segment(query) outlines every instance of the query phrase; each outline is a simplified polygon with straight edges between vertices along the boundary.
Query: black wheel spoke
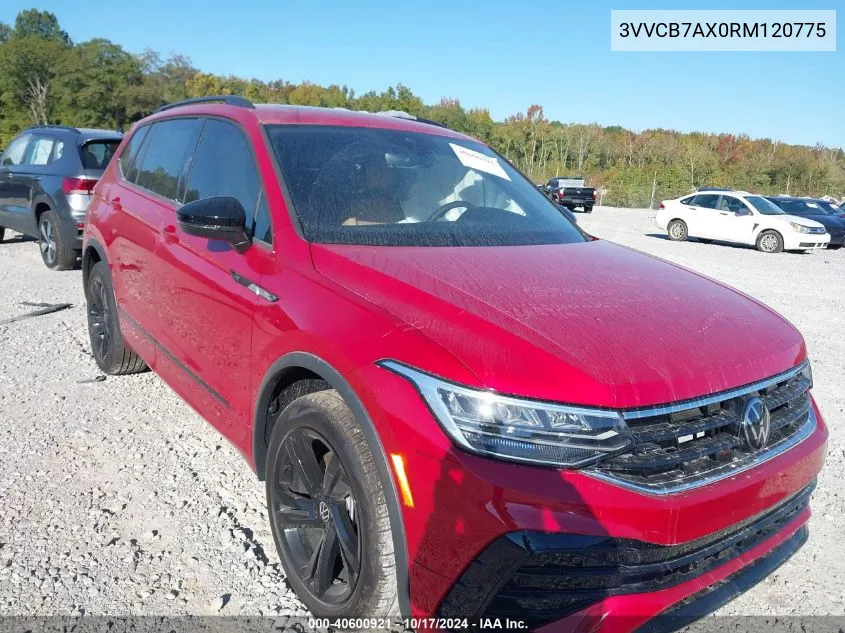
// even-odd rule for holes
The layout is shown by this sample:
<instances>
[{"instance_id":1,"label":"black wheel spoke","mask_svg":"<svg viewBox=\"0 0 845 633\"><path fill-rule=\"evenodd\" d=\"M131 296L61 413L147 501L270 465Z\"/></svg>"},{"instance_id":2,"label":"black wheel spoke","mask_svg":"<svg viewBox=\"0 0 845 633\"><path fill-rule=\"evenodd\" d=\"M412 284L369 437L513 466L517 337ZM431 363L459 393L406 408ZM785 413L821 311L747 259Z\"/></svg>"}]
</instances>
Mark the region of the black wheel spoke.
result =
<instances>
[{"instance_id":1,"label":"black wheel spoke","mask_svg":"<svg viewBox=\"0 0 845 633\"><path fill-rule=\"evenodd\" d=\"M322 527L322 522L317 513L317 506L313 500L297 495L289 490L285 490L283 484L277 484L273 491L280 506L278 511L285 528L304 527Z\"/></svg>"},{"instance_id":2,"label":"black wheel spoke","mask_svg":"<svg viewBox=\"0 0 845 633\"><path fill-rule=\"evenodd\" d=\"M339 551L337 533L330 524L324 532L322 537L310 560L305 574L313 592L318 596L324 595L334 583L334 571Z\"/></svg>"},{"instance_id":3,"label":"black wheel spoke","mask_svg":"<svg viewBox=\"0 0 845 633\"><path fill-rule=\"evenodd\" d=\"M359 566L358 538L351 521L344 501L338 504L334 504L331 509L332 518L332 522L337 533L341 556L344 564L350 574L356 574Z\"/></svg>"},{"instance_id":4,"label":"black wheel spoke","mask_svg":"<svg viewBox=\"0 0 845 633\"><path fill-rule=\"evenodd\" d=\"M294 461L294 466L302 478L303 482L312 496L316 496L322 488L323 473L317 460L310 442L304 433L300 431L292 434L289 448L289 452L292 450L291 456Z\"/></svg>"},{"instance_id":5,"label":"black wheel spoke","mask_svg":"<svg viewBox=\"0 0 845 633\"><path fill-rule=\"evenodd\" d=\"M334 498L333 493L338 483L343 475L343 471L338 457L333 452L327 454L325 458L325 470L323 474L323 482L321 492L321 496L325 498Z\"/></svg>"}]
</instances>

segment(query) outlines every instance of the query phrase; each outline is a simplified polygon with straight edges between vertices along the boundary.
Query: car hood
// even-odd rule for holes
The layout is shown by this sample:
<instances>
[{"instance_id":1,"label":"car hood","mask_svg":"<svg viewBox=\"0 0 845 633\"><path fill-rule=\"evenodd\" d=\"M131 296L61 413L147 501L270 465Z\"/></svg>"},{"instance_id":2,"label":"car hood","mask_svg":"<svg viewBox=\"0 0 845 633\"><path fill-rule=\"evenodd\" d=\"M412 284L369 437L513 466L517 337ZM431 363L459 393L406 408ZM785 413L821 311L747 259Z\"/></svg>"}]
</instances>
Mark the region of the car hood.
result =
<instances>
[{"instance_id":1,"label":"car hood","mask_svg":"<svg viewBox=\"0 0 845 633\"><path fill-rule=\"evenodd\" d=\"M786 215L769 216L771 217L775 217L782 220L799 224L803 226L812 227L820 227L824 228L824 225L820 222L815 220L800 216L785 214Z\"/></svg>"},{"instance_id":2,"label":"car hood","mask_svg":"<svg viewBox=\"0 0 845 633\"><path fill-rule=\"evenodd\" d=\"M774 311L733 289L665 261L611 243L597 240L578 244L464 248L312 245L313 262L321 274L372 302L418 330L462 361L485 387L506 393L577 404L626 408L678 401L747 384L790 369L806 356L803 340L798 331ZM412 348L396 348L394 359L416 365ZM436 366L419 368L438 374Z\"/></svg>"},{"instance_id":3,"label":"car hood","mask_svg":"<svg viewBox=\"0 0 845 633\"><path fill-rule=\"evenodd\" d=\"M845 228L845 221L836 216L827 214L810 215L809 217L801 216L806 220L811 220L820 224L828 228L840 229ZM789 216L793 218L797 216Z\"/></svg>"}]
</instances>

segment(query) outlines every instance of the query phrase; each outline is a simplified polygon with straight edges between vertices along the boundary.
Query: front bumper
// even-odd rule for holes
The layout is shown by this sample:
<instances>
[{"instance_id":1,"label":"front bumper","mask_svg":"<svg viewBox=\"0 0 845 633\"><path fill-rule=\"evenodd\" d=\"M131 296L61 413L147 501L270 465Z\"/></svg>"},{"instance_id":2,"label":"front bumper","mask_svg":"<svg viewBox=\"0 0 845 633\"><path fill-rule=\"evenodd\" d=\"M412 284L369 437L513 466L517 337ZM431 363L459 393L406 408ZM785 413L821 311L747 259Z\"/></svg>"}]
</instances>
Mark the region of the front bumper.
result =
<instances>
[{"instance_id":1,"label":"front bumper","mask_svg":"<svg viewBox=\"0 0 845 633\"><path fill-rule=\"evenodd\" d=\"M785 561L805 541L811 485L763 515L694 541L672 546L660 546L641 541L537 532L513 532L494 541L469 566L452 587L440 606L438 616L445 618L468 618L473 621L489 618L524 622L528 628L552 631L596 630L595 624L610 617L617 621L612 630L633 630L645 621L624 609L618 616L607 609L614 596L665 595L667 606L675 597L670 590L691 582L690 588L696 588L702 577L721 586L718 569L730 562L737 562L760 548L766 552L751 564L758 569L771 566L771 560ZM747 584L752 576L743 568L744 580L729 583L732 589L709 594L706 600L696 594L690 594L669 609L674 615L664 617L662 605L652 607L653 612L644 614L653 627L649 617L660 611L660 619L674 623L703 616L739 593L735 588ZM598 613L593 613L595 605L602 605Z\"/></svg>"},{"instance_id":2,"label":"front bumper","mask_svg":"<svg viewBox=\"0 0 845 633\"><path fill-rule=\"evenodd\" d=\"M798 250L826 248L831 241L831 234L806 234L793 232L784 235L784 250Z\"/></svg>"},{"instance_id":3,"label":"front bumper","mask_svg":"<svg viewBox=\"0 0 845 633\"><path fill-rule=\"evenodd\" d=\"M444 612L460 585L469 591L460 599L467 603L492 596L482 581L467 575L490 547L515 533L544 535L547 539L582 538L585 542L634 543L645 551L667 551L666 547L698 547L715 534L724 541L740 525L751 525L811 486L821 468L826 454L827 430L815 404L811 403L818 422L814 433L790 449L746 471L697 488L670 494L651 494L627 489L582 472L513 464L468 454L455 448L437 424L414 388L404 378L374 374L380 367L360 369L362 381L373 387L374 419L386 454L403 454L407 479L414 503L401 507L409 560L411 610L414 617L428 617ZM632 630L666 610L751 565L797 533L810 515L805 506L788 524L745 549L674 576L669 585L637 586L631 594L600 587L599 599L532 620L539 628L553 627L562 620L571 631L573 618L592 619L591 632ZM610 624L635 616L640 624L627 628ZM540 549L534 536L529 536L526 547ZM564 587L556 587L555 596L561 597ZM568 583L578 574L563 575ZM505 569L497 577L508 581ZM622 573L613 577L624 585Z\"/></svg>"}]
</instances>

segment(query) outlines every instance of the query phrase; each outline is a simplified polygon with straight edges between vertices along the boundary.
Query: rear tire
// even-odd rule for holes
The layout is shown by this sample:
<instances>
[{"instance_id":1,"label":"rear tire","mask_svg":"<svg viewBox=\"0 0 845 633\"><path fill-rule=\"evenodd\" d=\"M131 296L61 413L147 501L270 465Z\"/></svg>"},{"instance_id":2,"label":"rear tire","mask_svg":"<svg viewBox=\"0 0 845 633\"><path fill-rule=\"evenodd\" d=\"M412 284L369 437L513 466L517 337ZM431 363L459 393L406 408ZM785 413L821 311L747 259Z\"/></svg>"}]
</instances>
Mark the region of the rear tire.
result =
<instances>
[{"instance_id":1,"label":"rear tire","mask_svg":"<svg viewBox=\"0 0 845 633\"><path fill-rule=\"evenodd\" d=\"M773 230L765 230L759 235L756 242L756 246L757 250L767 253L779 253L783 251L784 242L782 236L777 232Z\"/></svg>"},{"instance_id":2,"label":"rear tire","mask_svg":"<svg viewBox=\"0 0 845 633\"><path fill-rule=\"evenodd\" d=\"M591 206L585 206L584 209L584 213L591 213L593 209L593 207Z\"/></svg>"},{"instance_id":3,"label":"rear tire","mask_svg":"<svg viewBox=\"0 0 845 633\"><path fill-rule=\"evenodd\" d=\"M832 250L838 250L842 248L843 246L842 244L839 244L835 245L828 245L827 249ZM2 240L2 229L0 229L0 240Z\"/></svg>"},{"instance_id":4,"label":"rear tire","mask_svg":"<svg viewBox=\"0 0 845 633\"><path fill-rule=\"evenodd\" d=\"M670 240L675 241L686 241L688 237L688 229L686 224L683 220L675 219L670 221L667 227L667 233Z\"/></svg>"},{"instance_id":5,"label":"rear tire","mask_svg":"<svg viewBox=\"0 0 845 633\"><path fill-rule=\"evenodd\" d=\"M5 229L4 227L0 227L0 242L1 244L4 240Z\"/></svg>"},{"instance_id":6,"label":"rear tire","mask_svg":"<svg viewBox=\"0 0 845 633\"><path fill-rule=\"evenodd\" d=\"M59 219L53 210L48 209L38 216L38 238L41 255L45 265L52 270L69 270L75 266L78 254L76 250L66 245L59 229Z\"/></svg>"},{"instance_id":7,"label":"rear tire","mask_svg":"<svg viewBox=\"0 0 845 633\"><path fill-rule=\"evenodd\" d=\"M109 375L122 375L138 373L146 370L147 366L143 360L128 347L120 331L113 289L105 262L97 262L92 268L88 276L85 292L87 304L88 326L92 354L97 364L103 372Z\"/></svg>"},{"instance_id":8,"label":"rear tire","mask_svg":"<svg viewBox=\"0 0 845 633\"><path fill-rule=\"evenodd\" d=\"M399 615L395 555L384 487L365 436L352 412L336 391L326 390L298 397L280 413L274 426L268 452L266 479L268 511L274 540L289 583L307 608L317 617L383 617Z\"/></svg>"}]
</instances>

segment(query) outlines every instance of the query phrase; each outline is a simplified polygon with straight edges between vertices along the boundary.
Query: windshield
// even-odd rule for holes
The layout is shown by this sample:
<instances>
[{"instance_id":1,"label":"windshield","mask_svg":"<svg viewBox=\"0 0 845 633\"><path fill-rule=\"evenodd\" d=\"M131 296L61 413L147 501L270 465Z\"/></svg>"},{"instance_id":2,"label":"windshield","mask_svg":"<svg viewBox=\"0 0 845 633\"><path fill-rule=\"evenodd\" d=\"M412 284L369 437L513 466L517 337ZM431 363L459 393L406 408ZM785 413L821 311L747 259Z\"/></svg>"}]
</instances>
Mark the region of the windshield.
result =
<instances>
[{"instance_id":1,"label":"windshield","mask_svg":"<svg viewBox=\"0 0 845 633\"><path fill-rule=\"evenodd\" d=\"M781 215L786 213L781 208L768 200L760 196L749 196L744 199L755 208L761 215Z\"/></svg>"},{"instance_id":2,"label":"windshield","mask_svg":"<svg viewBox=\"0 0 845 633\"><path fill-rule=\"evenodd\" d=\"M487 147L477 142L424 133L358 127L303 125L268 125L268 132L304 235L311 242L393 246L490 246L584 242L588 239L531 183Z\"/></svg>"},{"instance_id":3,"label":"windshield","mask_svg":"<svg viewBox=\"0 0 845 633\"><path fill-rule=\"evenodd\" d=\"M822 200L819 200L815 202L824 210L829 214L834 215L838 214L842 212L841 208L830 202Z\"/></svg>"}]
</instances>

